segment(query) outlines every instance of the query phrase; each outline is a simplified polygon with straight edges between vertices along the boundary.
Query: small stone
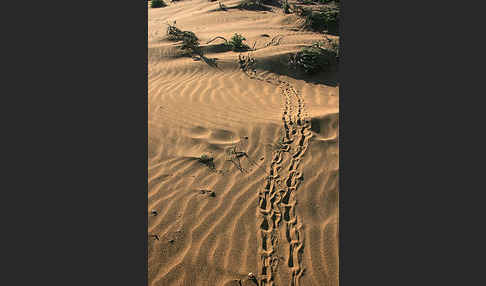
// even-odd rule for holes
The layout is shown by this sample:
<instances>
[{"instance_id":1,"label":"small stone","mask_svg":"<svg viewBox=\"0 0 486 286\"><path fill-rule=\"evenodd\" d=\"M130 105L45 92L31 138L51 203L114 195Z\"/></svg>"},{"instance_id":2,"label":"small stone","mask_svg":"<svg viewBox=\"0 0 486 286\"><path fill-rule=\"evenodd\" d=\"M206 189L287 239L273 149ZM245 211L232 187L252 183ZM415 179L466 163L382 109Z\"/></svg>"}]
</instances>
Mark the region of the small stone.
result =
<instances>
[{"instance_id":1,"label":"small stone","mask_svg":"<svg viewBox=\"0 0 486 286\"><path fill-rule=\"evenodd\" d=\"M214 191L211 191L210 194L211 197L215 197L216 195Z\"/></svg>"},{"instance_id":2,"label":"small stone","mask_svg":"<svg viewBox=\"0 0 486 286\"><path fill-rule=\"evenodd\" d=\"M169 239L169 243L174 243L174 240L172 238L170 241Z\"/></svg>"},{"instance_id":3,"label":"small stone","mask_svg":"<svg viewBox=\"0 0 486 286\"><path fill-rule=\"evenodd\" d=\"M250 280L254 280L255 278L254 274L251 272L248 274L248 279Z\"/></svg>"}]
</instances>

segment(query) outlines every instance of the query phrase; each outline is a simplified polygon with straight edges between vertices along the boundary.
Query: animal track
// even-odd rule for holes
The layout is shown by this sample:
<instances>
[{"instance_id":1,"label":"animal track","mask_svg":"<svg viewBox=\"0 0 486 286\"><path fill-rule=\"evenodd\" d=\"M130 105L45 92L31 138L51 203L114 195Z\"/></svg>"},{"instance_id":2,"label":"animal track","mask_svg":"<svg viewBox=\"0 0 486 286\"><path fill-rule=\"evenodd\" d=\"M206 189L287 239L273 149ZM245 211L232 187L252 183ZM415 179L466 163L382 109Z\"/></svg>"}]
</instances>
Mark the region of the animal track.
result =
<instances>
[{"instance_id":1,"label":"animal track","mask_svg":"<svg viewBox=\"0 0 486 286\"><path fill-rule=\"evenodd\" d=\"M264 186L259 192L258 224L259 228L259 253L260 257L259 274L259 286L275 286L275 277L281 258L279 254L281 248L286 250L284 257L285 264L291 274L289 285L294 286L299 286L300 278L304 272L302 261L304 242L302 223L296 214L295 209L297 203L296 193L303 178L300 168L300 162L309 145L309 141L312 136L310 122L305 107L303 98L290 83L277 79L266 79L260 76L253 67L254 61L249 54L248 57L240 56L240 67L250 78L268 82L278 86L284 101L284 110L282 116L282 121L284 129L284 138L280 143L280 147L274 151ZM282 236L286 238L286 244L282 246L279 240Z\"/></svg>"},{"instance_id":2,"label":"animal track","mask_svg":"<svg viewBox=\"0 0 486 286\"><path fill-rule=\"evenodd\" d=\"M237 169L242 173L247 173L251 172L254 167L259 167L259 164L252 159L250 157L246 151L241 151L247 149L248 137L240 137L240 142L226 148L225 151L225 160L230 162L234 164Z\"/></svg>"}]
</instances>

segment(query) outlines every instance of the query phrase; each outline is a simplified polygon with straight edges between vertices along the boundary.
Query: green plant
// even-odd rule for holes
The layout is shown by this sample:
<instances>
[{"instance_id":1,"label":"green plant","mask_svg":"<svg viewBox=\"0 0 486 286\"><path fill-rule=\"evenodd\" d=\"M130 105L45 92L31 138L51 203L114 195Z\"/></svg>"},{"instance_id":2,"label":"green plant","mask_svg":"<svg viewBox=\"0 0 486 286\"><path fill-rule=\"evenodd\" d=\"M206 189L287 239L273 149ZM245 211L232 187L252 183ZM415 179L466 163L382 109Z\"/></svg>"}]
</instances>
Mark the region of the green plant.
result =
<instances>
[{"instance_id":1,"label":"green plant","mask_svg":"<svg viewBox=\"0 0 486 286\"><path fill-rule=\"evenodd\" d=\"M237 8L247 10L248 10L267 11L272 9L270 9L264 5L263 0L243 0L237 7Z\"/></svg>"},{"instance_id":2,"label":"green plant","mask_svg":"<svg viewBox=\"0 0 486 286\"><path fill-rule=\"evenodd\" d=\"M339 58L339 42L338 40L334 40L327 38L328 44L330 49L335 53L336 53L338 60Z\"/></svg>"},{"instance_id":3,"label":"green plant","mask_svg":"<svg viewBox=\"0 0 486 286\"><path fill-rule=\"evenodd\" d=\"M195 34L193 32L189 31L183 31L182 34L182 44L181 49L189 52L190 53L195 53L199 54L200 52L199 41Z\"/></svg>"},{"instance_id":4,"label":"green plant","mask_svg":"<svg viewBox=\"0 0 486 286\"><path fill-rule=\"evenodd\" d=\"M288 1L289 0L284 0L283 4L282 2L282 7L285 14L289 14L290 12L290 7Z\"/></svg>"},{"instance_id":5,"label":"green plant","mask_svg":"<svg viewBox=\"0 0 486 286\"><path fill-rule=\"evenodd\" d=\"M184 39L184 34L185 33L175 26L176 22L175 22L171 25L172 24L168 24L167 32L168 40L173 41L180 41Z\"/></svg>"},{"instance_id":6,"label":"green plant","mask_svg":"<svg viewBox=\"0 0 486 286\"><path fill-rule=\"evenodd\" d=\"M309 29L320 32L327 30L331 32L337 32L339 24L339 17L340 11L338 6L324 6L319 11L315 12L308 8L303 8L298 11L298 14L306 20L304 26Z\"/></svg>"},{"instance_id":7,"label":"green plant","mask_svg":"<svg viewBox=\"0 0 486 286\"><path fill-rule=\"evenodd\" d=\"M224 45L229 49L233 51L241 52L251 50L253 49L246 44L242 42L247 40L241 35L237 33L235 33L230 39L229 41L225 38L221 36L218 36L212 39L205 44L209 44L217 39L221 39L225 41Z\"/></svg>"},{"instance_id":8,"label":"green plant","mask_svg":"<svg viewBox=\"0 0 486 286\"><path fill-rule=\"evenodd\" d=\"M202 154L198 160L201 163L208 166L209 168L214 170L215 169L214 158L209 156L205 154Z\"/></svg>"},{"instance_id":9,"label":"green plant","mask_svg":"<svg viewBox=\"0 0 486 286\"><path fill-rule=\"evenodd\" d=\"M329 70L330 66L335 66L339 61L339 45L336 40L327 39L327 42L322 41L312 44L311 46L305 47L300 51L293 55L289 59L289 64L295 68L302 69L305 73L310 74L316 73L316 72Z\"/></svg>"},{"instance_id":10,"label":"green plant","mask_svg":"<svg viewBox=\"0 0 486 286\"><path fill-rule=\"evenodd\" d=\"M173 41L182 41L181 49L191 54L195 53L202 55L199 44L199 40L195 34L191 31L182 31L176 27L174 22L172 25L168 24L167 32L168 40Z\"/></svg>"},{"instance_id":11,"label":"green plant","mask_svg":"<svg viewBox=\"0 0 486 286\"><path fill-rule=\"evenodd\" d=\"M213 158L208 156L209 155L203 154L202 154L199 159L200 162L205 164L209 162L212 162L213 160Z\"/></svg>"},{"instance_id":12,"label":"green plant","mask_svg":"<svg viewBox=\"0 0 486 286\"><path fill-rule=\"evenodd\" d=\"M319 13L323 19L325 23L327 29L333 31L338 31L339 21L340 11L339 6L326 6L322 8L321 7L320 13Z\"/></svg>"},{"instance_id":13,"label":"green plant","mask_svg":"<svg viewBox=\"0 0 486 286\"><path fill-rule=\"evenodd\" d=\"M242 42L247 40L242 35L235 33L231 38L230 40L226 42L226 45L230 47L232 51L246 51L250 50L250 47Z\"/></svg>"},{"instance_id":14,"label":"green plant","mask_svg":"<svg viewBox=\"0 0 486 286\"><path fill-rule=\"evenodd\" d=\"M151 8L154 8L165 7L168 5L162 0L152 0L151 4Z\"/></svg>"}]
</instances>

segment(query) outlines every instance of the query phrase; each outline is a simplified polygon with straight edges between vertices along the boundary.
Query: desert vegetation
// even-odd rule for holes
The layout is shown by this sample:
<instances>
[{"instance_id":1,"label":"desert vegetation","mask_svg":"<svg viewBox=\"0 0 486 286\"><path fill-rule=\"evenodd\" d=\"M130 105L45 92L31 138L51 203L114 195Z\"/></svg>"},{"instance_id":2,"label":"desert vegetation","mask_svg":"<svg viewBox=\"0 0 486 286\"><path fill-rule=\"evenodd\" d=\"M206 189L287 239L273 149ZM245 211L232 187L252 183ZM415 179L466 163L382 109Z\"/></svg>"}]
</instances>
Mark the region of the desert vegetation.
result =
<instances>
[{"instance_id":1,"label":"desert vegetation","mask_svg":"<svg viewBox=\"0 0 486 286\"><path fill-rule=\"evenodd\" d=\"M231 48L232 51L239 51L237 52L246 51L250 49L250 47L246 44L242 42L247 40L246 39L241 35L237 33L235 33L227 43L226 43L230 49Z\"/></svg>"},{"instance_id":2,"label":"desert vegetation","mask_svg":"<svg viewBox=\"0 0 486 286\"><path fill-rule=\"evenodd\" d=\"M245 10L264 11L270 10L269 8L264 5L264 1L262 0L243 0L237 7L237 8Z\"/></svg>"},{"instance_id":3,"label":"desert vegetation","mask_svg":"<svg viewBox=\"0 0 486 286\"><path fill-rule=\"evenodd\" d=\"M336 40L332 40L328 38L324 41L320 41L316 42L309 46L302 48L298 53L294 54L289 58L289 62L290 66L296 69L300 69L306 73L311 74L321 71L328 71L331 67L336 66L339 61L339 44Z\"/></svg>"},{"instance_id":4,"label":"desert vegetation","mask_svg":"<svg viewBox=\"0 0 486 286\"><path fill-rule=\"evenodd\" d=\"M165 7L168 5L162 0L152 0L151 3L151 8L158 8Z\"/></svg>"},{"instance_id":5,"label":"desert vegetation","mask_svg":"<svg viewBox=\"0 0 486 286\"><path fill-rule=\"evenodd\" d=\"M191 1L163 0L166 5L164 9L151 9L152 1L147 1L148 23L148 89L147 93L148 127L148 284L161 285L212 285L216 286L243 285L338 285L339 161L339 79L335 71L340 60L339 36L331 33L333 23L339 24L338 1L320 0L219 0Z\"/></svg>"},{"instance_id":6,"label":"desert vegetation","mask_svg":"<svg viewBox=\"0 0 486 286\"><path fill-rule=\"evenodd\" d=\"M229 50L237 52L242 52L247 51L252 49L246 44L242 41L247 41L245 40L247 39L240 34L236 33L228 40L222 36L218 36L207 42L207 44L208 44L218 39L224 40L224 44Z\"/></svg>"},{"instance_id":7,"label":"desert vegetation","mask_svg":"<svg viewBox=\"0 0 486 286\"><path fill-rule=\"evenodd\" d=\"M314 31L318 32L322 32L327 31L328 33L337 34L339 30L339 17L340 13L339 6L333 5L325 6L321 7L317 10L309 8L305 8L297 5L294 5L293 9L297 15L301 17L304 21L304 28Z\"/></svg>"},{"instance_id":8,"label":"desert vegetation","mask_svg":"<svg viewBox=\"0 0 486 286\"><path fill-rule=\"evenodd\" d=\"M181 50L182 50L188 54L202 54L199 43L199 40L195 34L191 31L183 31L176 27L175 22L172 24L168 24L167 31L167 39L170 41L182 41L182 45L180 46Z\"/></svg>"}]
</instances>

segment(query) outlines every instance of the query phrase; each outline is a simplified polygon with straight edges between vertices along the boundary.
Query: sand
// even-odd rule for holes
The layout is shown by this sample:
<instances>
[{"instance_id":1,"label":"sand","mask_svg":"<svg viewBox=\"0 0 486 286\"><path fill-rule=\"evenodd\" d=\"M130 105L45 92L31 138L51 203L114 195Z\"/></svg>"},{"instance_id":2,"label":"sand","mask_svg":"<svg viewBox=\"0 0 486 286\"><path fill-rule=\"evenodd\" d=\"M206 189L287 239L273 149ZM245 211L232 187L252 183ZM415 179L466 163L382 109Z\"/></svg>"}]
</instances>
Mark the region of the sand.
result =
<instances>
[{"instance_id":1,"label":"sand","mask_svg":"<svg viewBox=\"0 0 486 286\"><path fill-rule=\"evenodd\" d=\"M324 37L320 34L296 30L297 18L293 15L285 15L280 8L265 12L236 10L216 11L219 3L202 0L186 0L172 3L166 8L149 9L148 34L148 233L148 279L150 285L338 285L339 150L338 145L339 86L336 73L322 73L311 77L293 76L284 69L288 54ZM212 67L201 60L180 56L176 43L168 41L165 33L168 21L175 21L180 29L193 31L201 41L207 58L217 58L217 67ZM256 72L240 70L237 52L220 50L222 40L204 44L216 36L230 37L236 32L243 35L251 47L256 40L257 51L251 53L256 60ZM264 47L276 35L282 36L279 45ZM205 164L199 161L202 153L215 159ZM223 1L226 6L236 5L239 1ZM247 279L251 271L256 277L256 282Z\"/></svg>"}]
</instances>

